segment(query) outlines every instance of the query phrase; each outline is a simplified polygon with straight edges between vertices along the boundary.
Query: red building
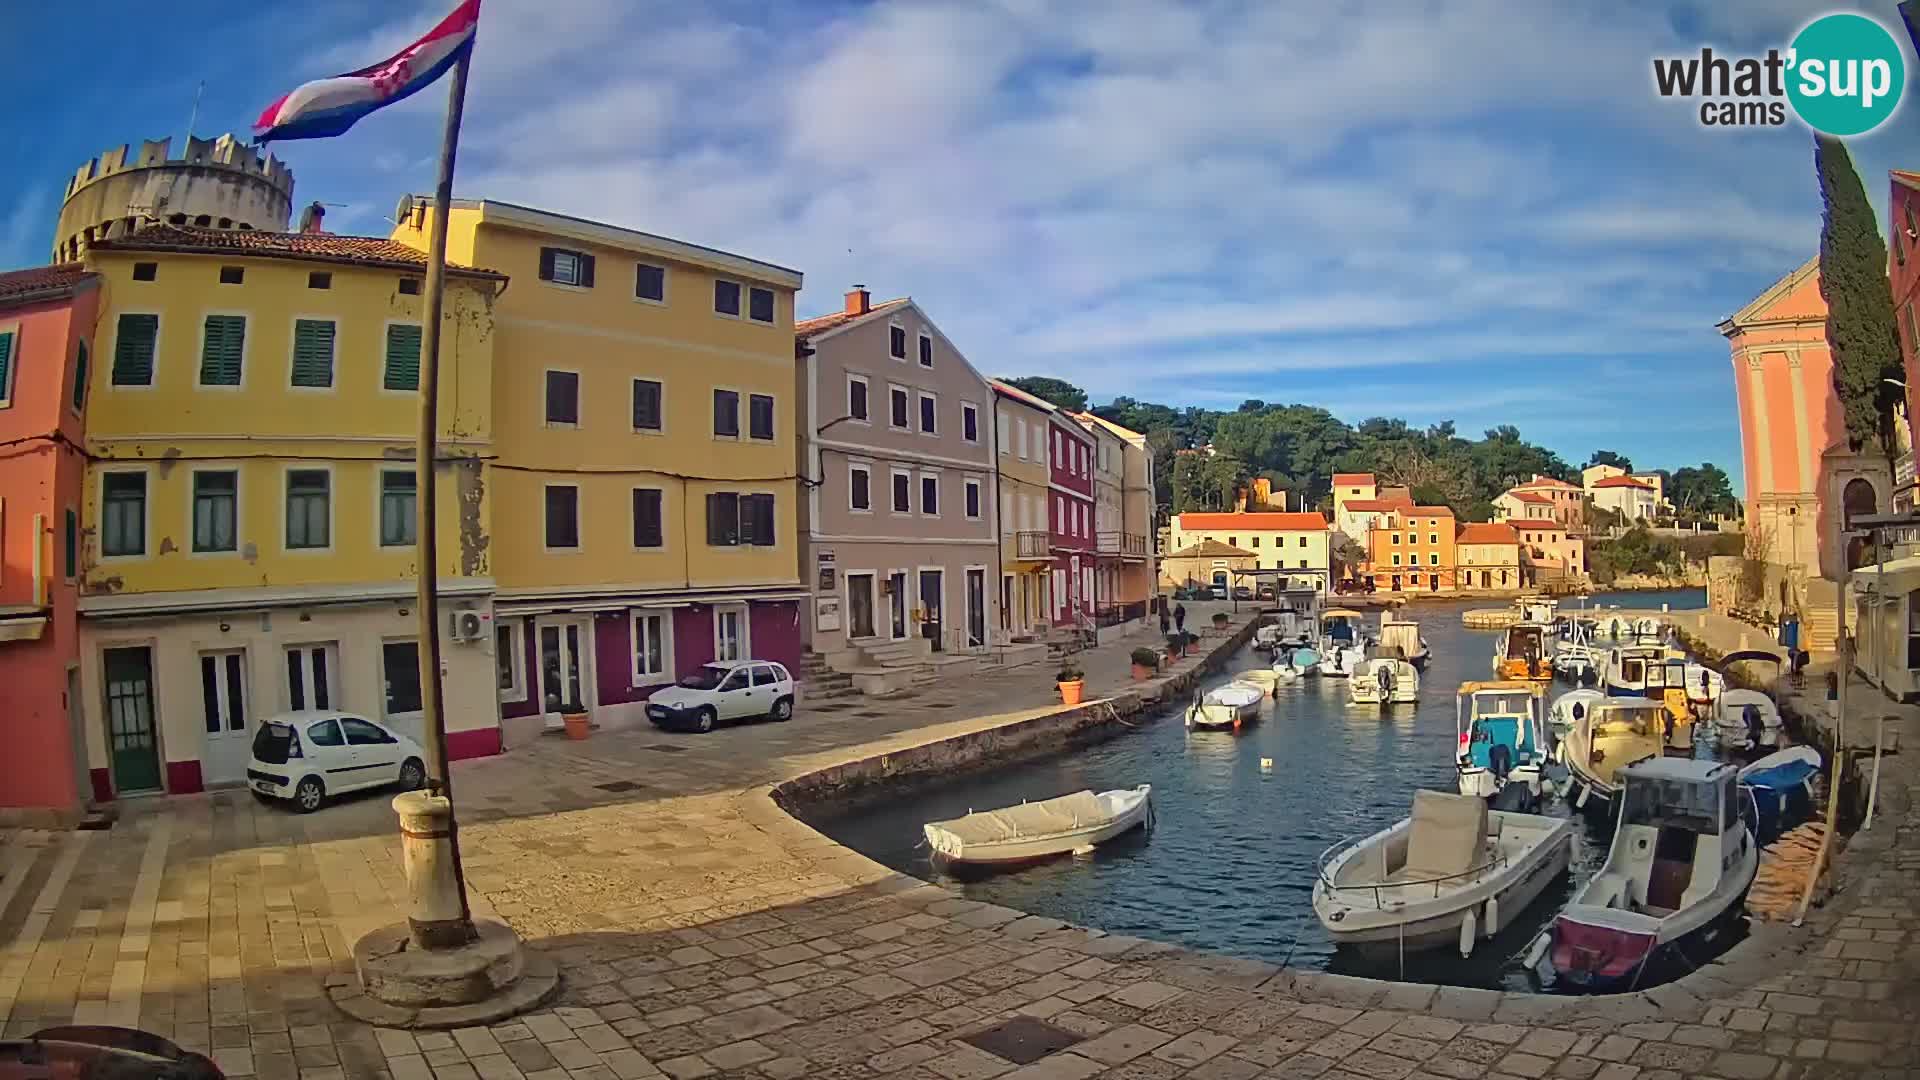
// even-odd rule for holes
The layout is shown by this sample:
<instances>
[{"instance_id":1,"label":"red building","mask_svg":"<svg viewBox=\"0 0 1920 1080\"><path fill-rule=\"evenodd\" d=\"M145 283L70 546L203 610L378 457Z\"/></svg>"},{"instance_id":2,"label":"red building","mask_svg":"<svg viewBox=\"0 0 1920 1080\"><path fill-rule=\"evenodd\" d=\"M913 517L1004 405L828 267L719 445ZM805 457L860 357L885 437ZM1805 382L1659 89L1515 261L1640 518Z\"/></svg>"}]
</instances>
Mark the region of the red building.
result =
<instances>
[{"instance_id":1,"label":"red building","mask_svg":"<svg viewBox=\"0 0 1920 1080\"><path fill-rule=\"evenodd\" d=\"M1051 608L1055 624L1064 625L1092 618L1095 606L1094 568L1097 555L1097 538L1093 475L1096 444L1094 435L1064 412L1056 410L1050 414L1048 435L1049 487L1048 499L1052 568Z\"/></svg>"},{"instance_id":2,"label":"red building","mask_svg":"<svg viewBox=\"0 0 1920 1080\"><path fill-rule=\"evenodd\" d=\"M1911 421L1915 404L1920 398L1920 238L1920 173L1900 170L1891 170L1891 191L1887 221L1891 257L1888 264L1889 278L1906 378L1908 415ZM1911 505L1915 503L1910 455L1903 475L1896 477L1895 504Z\"/></svg>"},{"instance_id":3,"label":"red building","mask_svg":"<svg viewBox=\"0 0 1920 1080\"><path fill-rule=\"evenodd\" d=\"M81 716L75 603L84 462L82 447L86 379L98 294L98 279L75 263L0 274L0 734L4 734L6 752L0 755L0 818L37 816L46 811L70 820L85 807L89 791Z\"/></svg>"}]
</instances>

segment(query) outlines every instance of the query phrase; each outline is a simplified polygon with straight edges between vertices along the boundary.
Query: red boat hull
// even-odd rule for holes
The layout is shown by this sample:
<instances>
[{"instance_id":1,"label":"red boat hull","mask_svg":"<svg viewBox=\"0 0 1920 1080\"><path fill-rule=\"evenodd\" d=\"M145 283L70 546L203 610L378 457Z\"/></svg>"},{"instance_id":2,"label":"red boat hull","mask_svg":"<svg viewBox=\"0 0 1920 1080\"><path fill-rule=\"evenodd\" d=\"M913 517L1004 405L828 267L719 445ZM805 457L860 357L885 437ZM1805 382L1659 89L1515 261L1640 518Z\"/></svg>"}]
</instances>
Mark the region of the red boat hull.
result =
<instances>
[{"instance_id":1,"label":"red boat hull","mask_svg":"<svg viewBox=\"0 0 1920 1080\"><path fill-rule=\"evenodd\" d=\"M1603 988L1631 978L1643 964L1656 943L1656 935L1636 933L1583 923L1560 915L1553 925L1550 958L1558 978L1570 984L1590 988Z\"/></svg>"}]
</instances>

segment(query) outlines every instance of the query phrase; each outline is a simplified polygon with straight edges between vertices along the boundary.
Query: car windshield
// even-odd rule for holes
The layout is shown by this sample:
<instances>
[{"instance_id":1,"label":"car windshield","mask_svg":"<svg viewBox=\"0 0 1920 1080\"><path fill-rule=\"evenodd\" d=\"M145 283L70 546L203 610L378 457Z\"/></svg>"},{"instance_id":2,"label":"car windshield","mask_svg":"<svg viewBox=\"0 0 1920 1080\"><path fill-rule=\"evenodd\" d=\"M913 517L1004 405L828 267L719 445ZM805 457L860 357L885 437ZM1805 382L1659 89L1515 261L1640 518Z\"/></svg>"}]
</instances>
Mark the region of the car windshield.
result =
<instances>
[{"instance_id":1,"label":"car windshield","mask_svg":"<svg viewBox=\"0 0 1920 1080\"><path fill-rule=\"evenodd\" d=\"M714 665L705 665L680 679L678 685L684 688L700 690L711 690L717 688L731 669Z\"/></svg>"},{"instance_id":2,"label":"car windshield","mask_svg":"<svg viewBox=\"0 0 1920 1080\"><path fill-rule=\"evenodd\" d=\"M252 744L252 755L256 760L270 764L285 764L289 759L289 752L294 740L294 730L286 724L270 722L260 725Z\"/></svg>"}]
</instances>

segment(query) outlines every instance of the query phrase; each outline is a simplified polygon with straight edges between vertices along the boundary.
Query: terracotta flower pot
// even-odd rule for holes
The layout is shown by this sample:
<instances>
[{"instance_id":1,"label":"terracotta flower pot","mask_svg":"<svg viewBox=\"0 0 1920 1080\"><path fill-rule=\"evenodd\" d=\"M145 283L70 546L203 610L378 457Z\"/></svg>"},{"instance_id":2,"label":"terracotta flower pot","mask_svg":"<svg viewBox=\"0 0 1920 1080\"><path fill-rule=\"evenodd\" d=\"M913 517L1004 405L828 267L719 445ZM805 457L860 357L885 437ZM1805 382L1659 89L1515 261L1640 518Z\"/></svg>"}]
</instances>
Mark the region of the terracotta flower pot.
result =
<instances>
[{"instance_id":1,"label":"terracotta flower pot","mask_svg":"<svg viewBox=\"0 0 1920 1080\"><path fill-rule=\"evenodd\" d=\"M1057 683L1064 705L1076 705L1082 702L1084 687L1084 680L1076 680L1069 682L1061 682Z\"/></svg>"},{"instance_id":2,"label":"terracotta flower pot","mask_svg":"<svg viewBox=\"0 0 1920 1080\"><path fill-rule=\"evenodd\" d=\"M1153 669L1137 664L1132 664L1130 667L1133 680L1137 682L1149 680L1154 673Z\"/></svg>"},{"instance_id":3,"label":"terracotta flower pot","mask_svg":"<svg viewBox=\"0 0 1920 1080\"><path fill-rule=\"evenodd\" d=\"M578 741L588 739L590 732L590 721L587 712L565 714L563 718L567 739Z\"/></svg>"}]
</instances>

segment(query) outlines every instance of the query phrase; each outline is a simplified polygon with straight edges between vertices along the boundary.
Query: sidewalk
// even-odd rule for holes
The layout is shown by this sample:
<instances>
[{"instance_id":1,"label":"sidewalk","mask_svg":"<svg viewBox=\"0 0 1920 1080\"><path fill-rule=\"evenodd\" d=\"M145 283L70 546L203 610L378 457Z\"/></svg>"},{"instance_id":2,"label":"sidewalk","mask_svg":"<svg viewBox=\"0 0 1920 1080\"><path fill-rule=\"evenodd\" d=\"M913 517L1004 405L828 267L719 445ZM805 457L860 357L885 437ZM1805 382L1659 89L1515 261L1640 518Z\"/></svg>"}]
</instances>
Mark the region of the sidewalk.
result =
<instances>
[{"instance_id":1,"label":"sidewalk","mask_svg":"<svg viewBox=\"0 0 1920 1080\"><path fill-rule=\"evenodd\" d=\"M552 740L456 768L464 852L476 915L501 918L562 963L566 989L552 1008L501 1025L442 1033L379 1031L343 1020L322 995L358 932L398 919L403 889L388 795L355 799L300 818L237 793L135 803L111 833L15 833L0 860L0 1008L9 1036L70 1021L135 1024L212 1055L234 1076L419 1080L892 1077L898 1080L1327 1077L1331 1080L1558 1076L1604 1080L1851 1075L1915 1065L1911 966L1920 947L1920 855L1890 854L1824 920L1808 956L1789 966L1772 936L1686 983L1611 999L1553 998L1343 979L1193 953L958 899L843 850L773 807L762 786L1051 709L1051 671L1021 672L844 714L688 736L626 731L575 743ZM996 1035L1015 1017L1040 1024L1064 1048L1037 1061ZM1125 648L1089 659L1090 693L1125 682ZM1920 831L1903 815L1901 852L1914 851Z\"/></svg>"}]
</instances>

